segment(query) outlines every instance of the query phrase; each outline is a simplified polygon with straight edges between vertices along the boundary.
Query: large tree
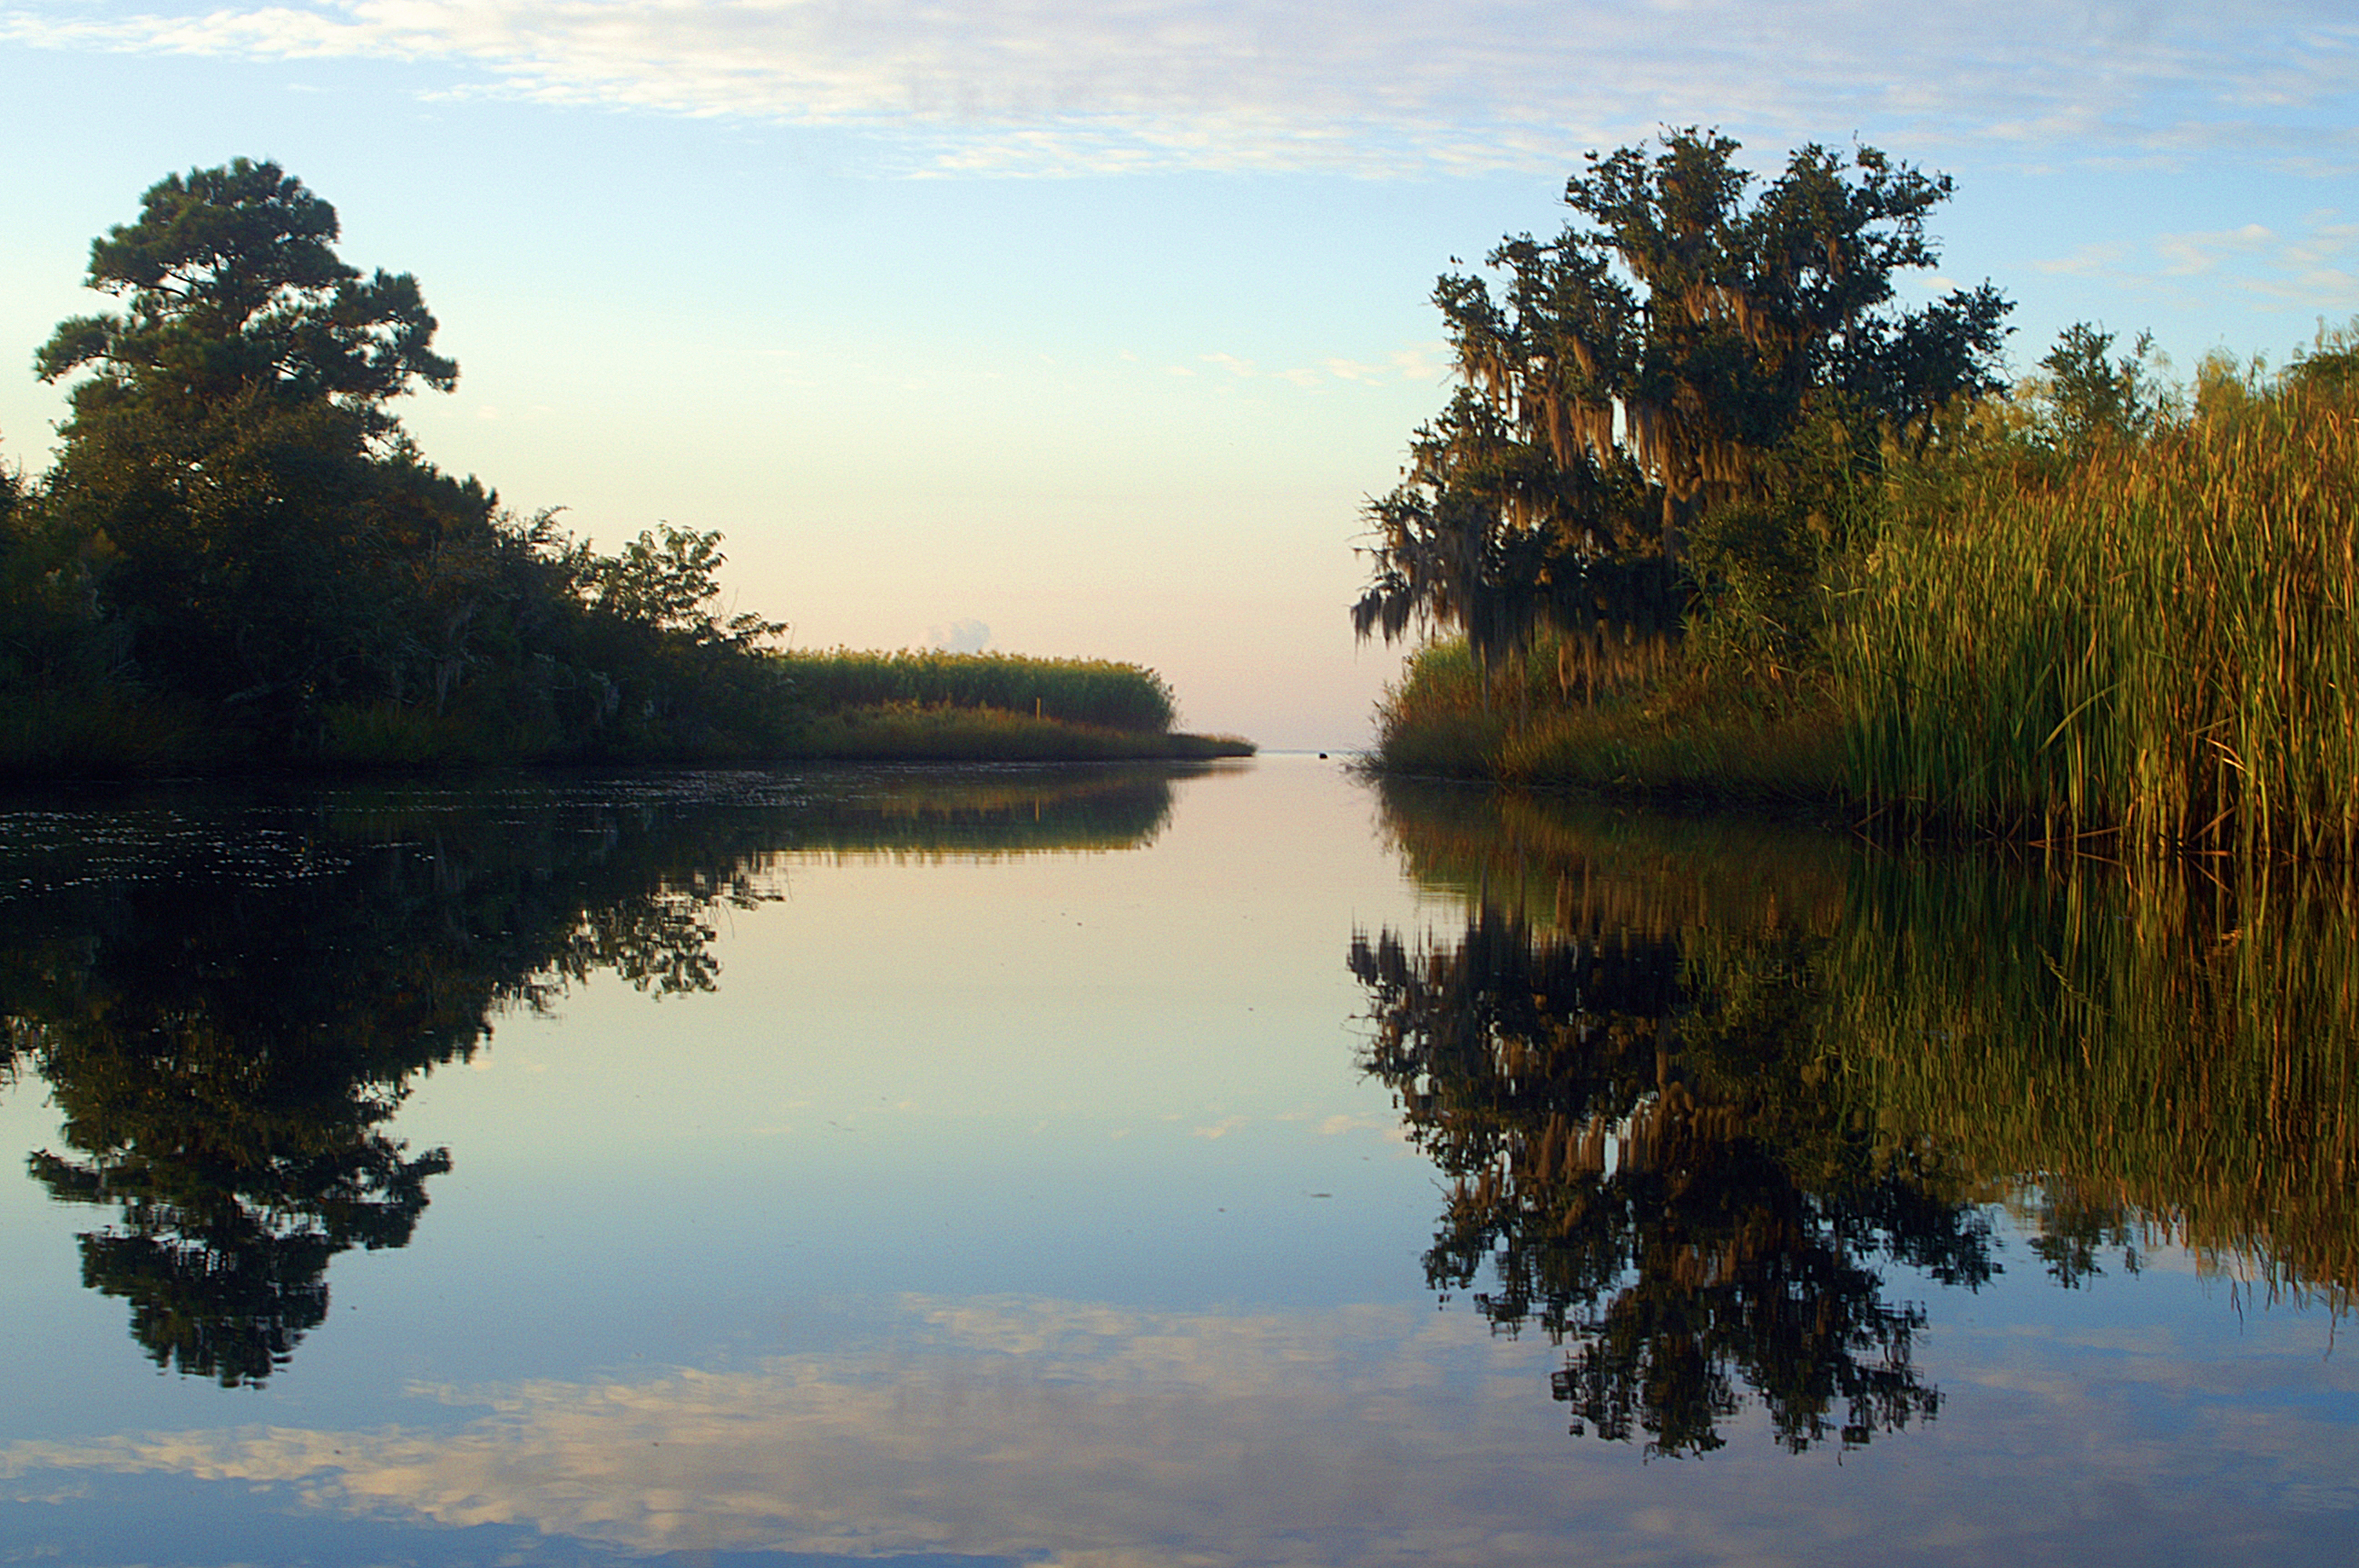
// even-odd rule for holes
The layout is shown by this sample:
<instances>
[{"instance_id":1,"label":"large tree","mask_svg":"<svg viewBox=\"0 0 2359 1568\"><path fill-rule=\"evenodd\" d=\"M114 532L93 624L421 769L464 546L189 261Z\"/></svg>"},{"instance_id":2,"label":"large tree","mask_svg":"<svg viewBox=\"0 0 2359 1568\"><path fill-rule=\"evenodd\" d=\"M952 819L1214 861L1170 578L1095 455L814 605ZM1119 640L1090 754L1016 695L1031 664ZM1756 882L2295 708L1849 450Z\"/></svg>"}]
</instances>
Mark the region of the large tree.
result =
<instances>
[{"instance_id":1,"label":"large tree","mask_svg":"<svg viewBox=\"0 0 2359 1568\"><path fill-rule=\"evenodd\" d=\"M430 348L436 324L410 275L362 274L335 256L335 210L273 163L243 160L163 179L146 193L138 219L94 241L86 281L124 308L65 320L36 358L36 372L51 382L76 374L60 457L44 489L48 509L82 535L110 541L107 604L130 622L143 675L184 695L288 720L347 688L397 695L431 665L451 607L430 604L461 563L480 564L491 528L491 497L437 473L408 447L387 404L419 384L449 391L458 370Z\"/></svg>"},{"instance_id":2,"label":"large tree","mask_svg":"<svg viewBox=\"0 0 2359 1568\"><path fill-rule=\"evenodd\" d=\"M1608 623L1659 630L1677 622L1687 536L1701 519L1787 500L1810 435L1837 426L1847 460L1868 461L1882 433L1921 440L1934 414L1953 399L1995 390L2007 303L1987 284L1910 311L1894 308L1895 275L1936 263L1925 219L1952 186L1863 146L1848 156L1809 145L1756 191L1733 138L1690 129L1590 160L1565 188L1575 219L1553 242L1511 236L1486 259L1495 276L1445 274L1435 288L1463 384L1448 408L1416 432L1405 483L1365 508L1375 539L1373 584L1353 610L1356 632L1393 639L1423 620L1461 628L1485 660L1514 649L1541 623L1577 633Z\"/></svg>"}]
</instances>

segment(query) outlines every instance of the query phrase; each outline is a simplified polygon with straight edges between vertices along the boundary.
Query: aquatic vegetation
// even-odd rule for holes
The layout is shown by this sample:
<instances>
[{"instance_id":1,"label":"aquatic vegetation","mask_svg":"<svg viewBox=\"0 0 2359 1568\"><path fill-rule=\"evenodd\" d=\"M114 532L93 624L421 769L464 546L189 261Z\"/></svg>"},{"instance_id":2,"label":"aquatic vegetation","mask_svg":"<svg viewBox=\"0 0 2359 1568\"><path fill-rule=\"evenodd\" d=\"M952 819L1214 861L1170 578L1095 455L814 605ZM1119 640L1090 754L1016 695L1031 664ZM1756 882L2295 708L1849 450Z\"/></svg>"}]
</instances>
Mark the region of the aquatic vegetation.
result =
<instances>
[{"instance_id":1,"label":"aquatic vegetation","mask_svg":"<svg viewBox=\"0 0 2359 1568\"><path fill-rule=\"evenodd\" d=\"M2145 440L2102 441L2059 471L2017 463L1970 476L1938 516L1897 522L1859 566L1832 641L1833 688L1846 730L1848 786L1860 800L1895 816L2046 838L2100 839L2125 853L2174 849L2349 859L2359 838L2359 399L2345 386L2298 375L2263 388L2214 377L2190 417Z\"/></svg>"}]
</instances>

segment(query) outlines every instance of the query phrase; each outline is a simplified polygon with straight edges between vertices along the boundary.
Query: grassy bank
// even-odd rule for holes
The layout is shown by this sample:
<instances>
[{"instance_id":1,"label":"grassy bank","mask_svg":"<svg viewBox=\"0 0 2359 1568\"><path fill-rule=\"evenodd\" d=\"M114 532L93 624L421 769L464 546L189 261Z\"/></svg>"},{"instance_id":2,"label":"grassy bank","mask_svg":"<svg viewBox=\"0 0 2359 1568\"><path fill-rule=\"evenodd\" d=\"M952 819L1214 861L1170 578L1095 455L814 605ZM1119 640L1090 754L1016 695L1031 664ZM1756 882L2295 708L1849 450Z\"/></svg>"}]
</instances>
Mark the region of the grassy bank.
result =
<instances>
[{"instance_id":1,"label":"grassy bank","mask_svg":"<svg viewBox=\"0 0 2359 1568\"><path fill-rule=\"evenodd\" d=\"M675 689L633 704L614 702L596 725L549 723L549 693L519 693L494 678L461 689L446 706L425 700L323 704L307 744L291 754L277 740L212 722L194 705L106 684L76 692L0 691L0 778L120 777L291 771L419 772L533 763L696 763L752 761L1081 762L1201 760L1252 756L1255 744L1239 737L1175 732L1173 694L1154 670L1105 661L839 650L833 653L734 654L726 658L719 697L697 687L694 669L679 673Z\"/></svg>"},{"instance_id":2,"label":"grassy bank","mask_svg":"<svg viewBox=\"0 0 2359 1568\"><path fill-rule=\"evenodd\" d=\"M1555 640L1537 638L1530 658L1506 671L1481 672L1462 639L1430 643L1413 656L1380 708L1374 763L1379 771L1423 776L1482 779L1525 785L1561 785L1637 798L1822 807L1839 799L1844 740L1833 711L1823 707L1770 707L1701 677L1674 678L1592 703L1568 699L1558 682Z\"/></svg>"},{"instance_id":3,"label":"grassy bank","mask_svg":"<svg viewBox=\"0 0 2359 1568\"><path fill-rule=\"evenodd\" d=\"M772 655L808 716L794 742L794 756L883 761L1116 761L1248 756L1256 747L1238 737L1191 735L1172 730L1178 708L1171 689L1158 673L1138 665L1099 660L914 651L876 652L841 649Z\"/></svg>"},{"instance_id":4,"label":"grassy bank","mask_svg":"<svg viewBox=\"0 0 2359 1568\"><path fill-rule=\"evenodd\" d=\"M917 651L874 652L842 649L772 654L802 701L818 713L912 706L996 710L1115 730L1158 733L1169 730L1178 717L1175 697L1159 674L1136 665L1102 660Z\"/></svg>"},{"instance_id":5,"label":"grassy bank","mask_svg":"<svg viewBox=\"0 0 2359 1568\"><path fill-rule=\"evenodd\" d=\"M1766 643L1748 601L1700 575L1682 644L1642 676L1598 689L1568 678L1562 639L1544 630L1512 657L1479 669L1462 638L1432 643L1415 655L1380 709L1374 764L1383 771L1573 786L1627 795L1834 805L1853 816L1908 828L2060 842L2125 854L2192 850L2348 860L2359 846L2359 390L2349 378L2293 374L2267 383L2213 371L2183 413L2064 451L2017 409L1975 421L1924 454L1897 454L1851 537L1817 551L1808 589L1783 600L1775 668L1728 652Z\"/></svg>"}]
</instances>

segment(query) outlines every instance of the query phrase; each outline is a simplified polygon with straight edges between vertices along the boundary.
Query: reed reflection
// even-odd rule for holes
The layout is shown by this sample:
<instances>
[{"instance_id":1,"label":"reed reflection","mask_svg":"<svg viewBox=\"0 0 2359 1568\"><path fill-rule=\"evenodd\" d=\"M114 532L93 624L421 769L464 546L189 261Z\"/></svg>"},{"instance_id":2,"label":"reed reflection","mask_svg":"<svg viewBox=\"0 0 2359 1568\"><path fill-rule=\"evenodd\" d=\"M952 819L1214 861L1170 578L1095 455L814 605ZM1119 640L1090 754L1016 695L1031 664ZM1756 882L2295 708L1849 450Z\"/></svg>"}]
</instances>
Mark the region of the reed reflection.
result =
<instances>
[{"instance_id":1,"label":"reed reflection","mask_svg":"<svg viewBox=\"0 0 2359 1568\"><path fill-rule=\"evenodd\" d=\"M956 781L920 773L677 776L658 781L472 791L344 791L257 805L190 795L134 798L114 812L27 803L1 819L0 892L0 1071L44 1081L62 1116L62 1149L32 1153L30 1173L58 1200L110 1212L79 1240L84 1284L129 1303L132 1336L157 1365L231 1386L263 1383L327 1317L329 1263L342 1251L405 1246L428 1206L428 1182L452 1169L447 1150L412 1151L389 1130L419 1076L475 1054L505 1009L542 1007L570 981L610 972L655 997L715 989L714 913L773 897L791 855L967 855L1127 849L1153 838L1170 810L1167 774L1014 770Z\"/></svg>"},{"instance_id":2,"label":"reed reflection","mask_svg":"<svg viewBox=\"0 0 2359 1568\"><path fill-rule=\"evenodd\" d=\"M2226 883L2186 867L2129 874L2089 862L2027 869L1962 857L1894 859L1797 832L1620 817L1558 802L1386 786L1384 816L1418 877L1466 899L1463 935L1413 945L1391 931L1355 940L1348 960L1372 1001L1364 1067L1396 1089L1410 1135L1451 1184L1426 1271L1438 1291L1464 1291L1502 1328L1539 1327L1569 1346L1554 1389L1585 1429L1677 1454L1708 1452L1750 1393L1788 1448L1863 1441L1936 1414L1941 1401L1911 1360L1926 1309L1895 1299L1894 1264L1973 1289L2000 1269L1993 1217L2010 1209L2039 1269L2069 1288L2169 1241L2244 1290L2342 1311L2352 1285L2359 1126L2359 962L2347 883L2255 874Z\"/></svg>"}]
</instances>

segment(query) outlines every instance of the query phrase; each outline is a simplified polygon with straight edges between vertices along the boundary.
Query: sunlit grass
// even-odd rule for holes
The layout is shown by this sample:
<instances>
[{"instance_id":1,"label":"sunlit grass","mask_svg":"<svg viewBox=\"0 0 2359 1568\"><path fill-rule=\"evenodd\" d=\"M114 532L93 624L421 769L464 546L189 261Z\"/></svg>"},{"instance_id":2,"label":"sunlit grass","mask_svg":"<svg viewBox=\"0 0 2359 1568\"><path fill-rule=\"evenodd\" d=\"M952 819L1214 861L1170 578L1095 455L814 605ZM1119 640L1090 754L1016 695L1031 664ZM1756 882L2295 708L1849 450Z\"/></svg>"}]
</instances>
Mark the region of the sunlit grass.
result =
<instances>
[{"instance_id":1,"label":"sunlit grass","mask_svg":"<svg viewBox=\"0 0 2359 1568\"><path fill-rule=\"evenodd\" d=\"M2266 390L2215 383L2194 419L2153 439L2105 446L2058 477L1994 468L1965 488L1944 515L1893 529L1864 564L1840 620L1832 654L1853 793L1894 816L2033 838L2104 838L2125 852L2184 849L2348 858L2359 843L2359 396L2330 384L2296 381Z\"/></svg>"},{"instance_id":2,"label":"sunlit grass","mask_svg":"<svg viewBox=\"0 0 2359 1568\"><path fill-rule=\"evenodd\" d=\"M1839 786L1843 735L1832 710L1789 705L1767 708L1710 681L1668 679L1589 702L1567 699L1553 645L1544 638L1531 657L1481 676L1462 639L1433 643L1417 653L1379 710L1375 764L1387 772L1531 784L1572 785L1618 795L1799 804L1829 802Z\"/></svg>"}]
</instances>

